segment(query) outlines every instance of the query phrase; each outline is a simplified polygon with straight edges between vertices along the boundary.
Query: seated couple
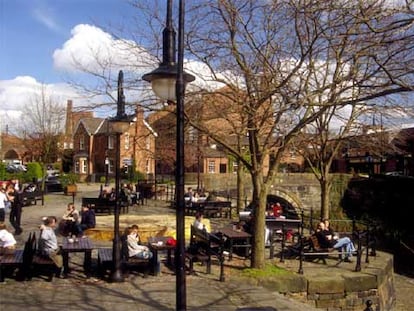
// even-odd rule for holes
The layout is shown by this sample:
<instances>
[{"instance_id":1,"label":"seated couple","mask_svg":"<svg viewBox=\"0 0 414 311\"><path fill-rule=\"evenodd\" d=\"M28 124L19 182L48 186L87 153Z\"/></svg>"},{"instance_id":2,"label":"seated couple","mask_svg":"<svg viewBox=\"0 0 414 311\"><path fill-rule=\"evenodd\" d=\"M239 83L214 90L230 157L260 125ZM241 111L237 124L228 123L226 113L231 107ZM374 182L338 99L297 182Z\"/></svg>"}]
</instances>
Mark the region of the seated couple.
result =
<instances>
[{"instance_id":1,"label":"seated couple","mask_svg":"<svg viewBox=\"0 0 414 311\"><path fill-rule=\"evenodd\" d=\"M352 255L356 250L352 242L349 237L337 238L329 225L329 221L325 221L319 223L315 234L321 247L324 248L328 248L341 249L341 255L345 262L351 262L350 257L351 259Z\"/></svg>"},{"instance_id":2,"label":"seated couple","mask_svg":"<svg viewBox=\"0 0 414 311\"><path fill-rule=\"evenodd\" d=\"M140 238L138 231L139 227L137 225L133 225L131 226L126 228L125 233L128 249L128 253L129 257L143 259L151 259L153 256L152 252L151 252L147 246L141 245Z\"/></svg>"},{"instance_id":3,"label":"seated couple","mask_svg":"<svg viewBox=\"0 0 414 311\"><path fill-rule=\"evenodd\" d=\"M96 217L94 211L87 206L82 206L82 210L80 214L73 203L69 203L60 223L59 224L59 231L62 235L66 236L70 235L83 236L83 231L84 231L90 228L94 228L96 224Z\"/></svg>"}]
</instances>

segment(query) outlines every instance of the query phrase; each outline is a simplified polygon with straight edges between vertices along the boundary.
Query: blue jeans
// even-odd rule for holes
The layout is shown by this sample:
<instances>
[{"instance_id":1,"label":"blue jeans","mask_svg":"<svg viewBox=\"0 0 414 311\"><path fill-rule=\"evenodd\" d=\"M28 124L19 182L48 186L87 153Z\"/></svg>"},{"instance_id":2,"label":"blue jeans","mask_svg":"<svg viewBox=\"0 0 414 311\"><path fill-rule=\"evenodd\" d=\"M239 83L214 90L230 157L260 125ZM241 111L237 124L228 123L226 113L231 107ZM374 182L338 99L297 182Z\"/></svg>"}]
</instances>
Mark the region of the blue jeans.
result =
<instances>
[{"instance_id":1,"label":"blue jeans","mask_svg":"<svg viewBox=\"0 0 414 311\"><path fill-rule=\"evenodd\" d=\"M344 252L345 254L345 258L347 258L352 257L352 253L356 250L351 240L347 237L344 237L337 240L335 246L334 244L333 248L337 249L341 248L342 252L342 258L344 258Z\"/></svg>"}]
</instances>

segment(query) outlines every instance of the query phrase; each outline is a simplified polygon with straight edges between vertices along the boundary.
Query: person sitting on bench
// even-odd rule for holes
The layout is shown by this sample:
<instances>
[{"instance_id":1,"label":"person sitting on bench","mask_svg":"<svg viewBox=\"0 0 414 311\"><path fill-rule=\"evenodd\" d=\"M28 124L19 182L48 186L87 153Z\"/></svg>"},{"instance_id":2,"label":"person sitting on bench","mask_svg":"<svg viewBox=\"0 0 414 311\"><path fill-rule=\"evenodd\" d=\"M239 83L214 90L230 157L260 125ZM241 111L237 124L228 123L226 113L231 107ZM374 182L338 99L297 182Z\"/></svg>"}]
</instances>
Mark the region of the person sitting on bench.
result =
<instances>
[{"instance_id":1,"label":"person sitting on bench","mask_svg":"<svg viewBox=\"0 0 414 311\"><path fill-rule=\"evenodd\" d=\"M336 239L333 239L332 233L328 230L326 230L325 222L319 222L318 226L315 234L321 247L328 249L332 248L337 249L341 249L342 251L341 255L345 262L351 262L350 258L352 257L352 253L355 252L355 248L352 242L349 237L345 237Z\"/></svg>"},{"instance_id":2,"label":"person sitting on bench","mask_svg":"<svg viewBox=\"0 0 414 311\"><path fill-rule=\"evenodd\" d=\"M0 223L0 255L7 254L13 254L15 250L16 245L16 241L12 233L9 232L5 223Z\"/></svg>"},{"instance_id":3,"label":"person sitting on bench","mask_svg":"<svg viewBox=\"0 0 414 311\"><path fill-rule=\"evenodd\" d=\"M128 253L129 257L135 257L141 259L151 259L153 256L152 252L150 251L148 247L140 244L140 238L138 232L139 227L136 225L132 225L131 227L127 227L125 231L125 235L127 239L128 249Z\"/></svg>"}]
</instances>

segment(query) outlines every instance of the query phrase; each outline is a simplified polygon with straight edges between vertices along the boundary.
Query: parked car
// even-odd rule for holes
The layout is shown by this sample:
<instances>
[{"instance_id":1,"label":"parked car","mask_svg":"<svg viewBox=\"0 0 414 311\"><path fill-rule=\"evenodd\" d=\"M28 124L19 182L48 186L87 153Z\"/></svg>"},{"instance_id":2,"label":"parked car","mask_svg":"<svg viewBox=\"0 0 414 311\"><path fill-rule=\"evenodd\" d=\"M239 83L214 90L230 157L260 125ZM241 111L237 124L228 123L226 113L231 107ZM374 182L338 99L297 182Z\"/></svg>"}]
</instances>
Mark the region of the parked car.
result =
<instances>
[{"instance_id":1,"label":"parked car","mask_svg":"<svg viewBox=\"0 0 414 311\"><path fill-rule=\"evenodd\" d=\"M45 192L61 192L63 191L63 187L58 177L59 176L47 176L45 180Z\"/></svg>"},{"instance_id":2,"label":"parked car","mask_svg":"<svg viewBox=\"0 0 414 311\"><path fill-rule=\"evenodd\" d=\"M27 170L26 166L25 166L21 164L8 164L6 167L6 171L9 173L13 173L26 172Z\"/></svg>"}]
</instances>

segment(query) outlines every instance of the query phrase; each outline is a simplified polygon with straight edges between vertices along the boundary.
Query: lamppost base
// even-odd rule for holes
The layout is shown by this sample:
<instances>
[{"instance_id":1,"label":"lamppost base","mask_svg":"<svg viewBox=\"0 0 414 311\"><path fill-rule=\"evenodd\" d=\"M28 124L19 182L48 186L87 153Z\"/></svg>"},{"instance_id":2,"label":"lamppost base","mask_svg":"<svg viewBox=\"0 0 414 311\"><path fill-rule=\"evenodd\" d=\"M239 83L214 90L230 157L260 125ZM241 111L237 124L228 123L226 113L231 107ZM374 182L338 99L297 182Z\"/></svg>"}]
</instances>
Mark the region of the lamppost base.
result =
<instances>
[{"instance_id":1,"label":"lamppost base","mask_svg":"<svg viewBox=\"0 0 414 311\"><path fill-rule=\"evenodd\" d=\"M110 277L110 281L113 283L119 283L124 282L124 278L121 271L117 270L113 271Z\"/></svg>"}]
</instances>

